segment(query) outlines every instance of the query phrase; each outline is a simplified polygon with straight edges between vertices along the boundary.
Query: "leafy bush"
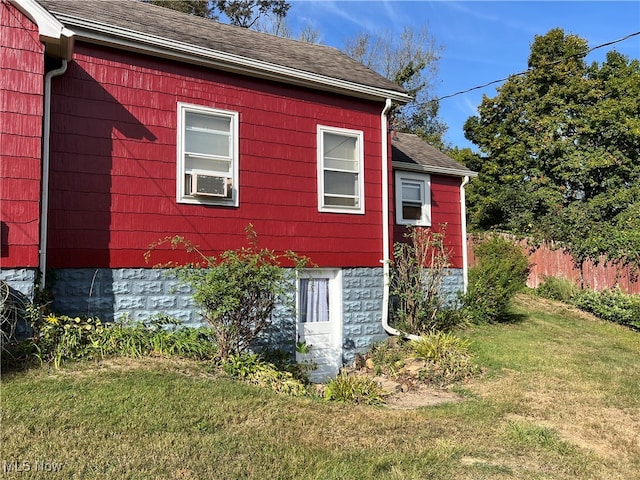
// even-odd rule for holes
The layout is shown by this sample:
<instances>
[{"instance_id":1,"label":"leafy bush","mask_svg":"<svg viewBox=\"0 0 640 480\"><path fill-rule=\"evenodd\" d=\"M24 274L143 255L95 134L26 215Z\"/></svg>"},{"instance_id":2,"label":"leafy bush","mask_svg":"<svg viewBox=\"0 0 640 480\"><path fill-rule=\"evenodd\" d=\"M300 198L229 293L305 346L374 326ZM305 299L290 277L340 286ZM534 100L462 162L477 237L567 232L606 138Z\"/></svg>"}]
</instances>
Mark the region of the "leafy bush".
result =
<instances>
[{"instance_id":1,"label":"leafy bush","mask_svg":"<svg viewBox=\"0 0 640 480\"><path fill-rule=\"evenodd\" d=\"M284 261L293 264L295 268L301 268L310 264L306 257L301 257L292 252L279 254L267 249L258 249L256 234L251 224L245 229L250 246L234 250L225 251L218 257L204 255L195 245L180 236L168 237L152 245L146 255L147 262L152 249L168 243L174 249L181 246L198 257L198 262L174 267L172 271L181 282L190 286L194 292L194 300L201 306L203 317L212 327L221 358L240 354L248 350L253 340L266 328L271 324L271 316L277 303L293 308L290 292L296 272L281 266Z\"/></svg>"},{"instance_id":2,"label":"leafy bush","mask_svg":"<svg viewBox=\"0 0 640 480\"><path fill-rule=\"evenodd\" d=\"M479 372L479 367L473 363L472 358L468 350L471 343L450 333L440 332L434 332L409 342L409 348L418 356L428 361L424 369L419 371L419 376L422 380L444 384L465 379Z\"/></svg>"},{"instance_id":3,"label":"leafy bush","mask_svg":"<svg viewBox=\"0 0 640 480\"><path fill-rule=\"evenodd\" d=\"M350 375L342 372L334 379L330 380L325 390L325 400L370 405L380 405L384 404L384 397L387 393L382 389L378 383L368 376L354 375Z\"/></svg>"},{"instance_id":4,"label":"leafy bush","mask_svg":"<svg viewBox=\"0 0 640 480\"><path fill-rule=\"evenodd\" d=\"M516 293L524 289L530 268L527 257L519 246L500 236L493 236L474 246L476 265L469 269L469 286L467 294L463 296L465 313L476 323L501 321L506 318L509 305Z\"/></svg>"},{"instance_id":5,"label":"leafy bush","mask_svg":"<svg viewBox=\"0 0 640 480\"><path fill-rule=\"evenodd\" d=\"M108 356L121 356L140 357L146 355L175 355L192 358L213 358L217 353L210 329L181 327L176 329L178 323L168 319L155 319L148 324L131 322L126 319L115 323L103 323L97 318L86 318L49 314L40 323L35 325L36 333L33 341L41 361L53 361L55 367L59 368L62 362L72 360L102 358Z\"/></svg>"},{"instance_id":6,"label":"leafy bush","mask_svg":"<svg viewBox=\"0 0 640 480\"><path fill-rule=\"evenodd\" d=\"M602 319L624 325L636 328L640 328L640 295L625 294L618 288L604 290L599 292L588 290L581 290L574 298L574 302L577 307L583 310L591 313Z\"/></svg>"},{"instance_id":7,"label":"leafy bush","mask_svg":"<svg viewBox=\"0 0 640 480\"><path fill-rule=\"evenodd\" d=\"M443 297L441 287L450 265L450 253L444 245L446 226L442 225L440 233L435 233L428 228L411 227L405 236L408 241L394 243L394 259L391 265L390 291L392 304L391 321L395 327L408 333L418 335L429 331L453 328L460 320L455 311L446 309L446 301Z\"/></svg>"},{"instance_id":8,"label":"leafy bush","mask_svg":"<svg viewBox=\"0 0 640 480\"><path fill-rule=\"evenodd\" d=\"M567 303L571 303L574 296L578 293L579 289L571 280L561 277L555 277L547 276L541 284L536 288L535 293L542 297Z\"/></svg>"},{"instance_id":9,"label":"leafy bush","mask_svg":"<svg viewBox=\"0 0 640 480\"><path fill-rule=\"evenodd\" d=\"M299 379L295 378L291 372L285 371L280 369L275 365L262 359L259 355L245 353L240 355L230 355L225 358L222 363L222 369L229 376L263 388L268 388L276 392L293 396L303 396L307 395L307 386Z\"/></svg>"}]
</instances>

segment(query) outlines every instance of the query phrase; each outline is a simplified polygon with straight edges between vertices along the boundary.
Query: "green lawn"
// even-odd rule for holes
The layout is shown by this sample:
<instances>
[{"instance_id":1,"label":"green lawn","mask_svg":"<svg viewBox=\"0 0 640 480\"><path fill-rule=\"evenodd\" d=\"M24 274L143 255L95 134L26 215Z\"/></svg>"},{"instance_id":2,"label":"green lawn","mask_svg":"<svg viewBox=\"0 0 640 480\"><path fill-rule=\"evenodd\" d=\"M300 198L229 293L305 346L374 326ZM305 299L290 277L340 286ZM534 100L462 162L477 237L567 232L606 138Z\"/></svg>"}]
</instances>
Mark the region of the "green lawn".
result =
<instances>
[{"instance_id":1,"label":"green lawn","mask_svg":"<svg viewBox=\"0 0 640 480\"><path fill-rule=\"evenodd\" d=\"M513 324L476 327L464 332L486 373L483 377L455 388L465 396L465 401L409 411L346 405L286 397L207 374L205 366L194 362L157 359L122 359L65 366L61 371L45 368L3 375L1 388L2 426L0 441L0 478L121 479L380 479L640 479L640 335L613 324L598 321L558 304L522 295L517 302ZM59 472L42 472L54 463L62 465Z\"/></svg>"}]
</instances>

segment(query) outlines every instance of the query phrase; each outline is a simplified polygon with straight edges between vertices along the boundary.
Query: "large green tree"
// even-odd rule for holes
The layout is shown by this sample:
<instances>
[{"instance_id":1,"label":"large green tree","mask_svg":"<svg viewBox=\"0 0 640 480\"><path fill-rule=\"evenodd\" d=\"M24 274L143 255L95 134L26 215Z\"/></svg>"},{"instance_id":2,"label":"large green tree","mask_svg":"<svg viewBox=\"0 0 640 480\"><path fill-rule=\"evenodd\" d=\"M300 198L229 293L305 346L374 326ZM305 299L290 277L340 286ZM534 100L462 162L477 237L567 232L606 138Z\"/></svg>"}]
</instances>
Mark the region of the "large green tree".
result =
<instances>
[{"instance_id":1,"label":"large green tree","mask_svg":"<svg viewBox=\"0 0 640 480\"><path fill-rule=\"evenodd\" d=\"M554 28L545 35L535 37L528 61L528 72L512 77L499 88L495 97L484 97L477 116L469 118L465 124L465 136L480 148L480 156L465 157L466 165L480 173L470 188L470 221L475 229L499 229L522 235L559 242L569 250L580 263L588 258L597 260L602 254L612 260L640 264L640 61L630 59L615 51L610 51L602 63L587 64L584 59L589 50L586 40Z\"/></svg>"},{"instance_id":2,"label":"large green tree","mask_svg":"<svg viewBox=\"0 0 640 480\"><path fill-rule=\"evenodd\" d=\"M430 34L428 28L425 26L419 29L405 27L400 35L387 31L375 36L367 32L362 32L345 42L344 52L351 57L401 86L413 97L413 101L393 111L394 127L399 131L417 134L433 145L440 148L444 147L444 135L447 129L446 125L439 116L439 104L434 95L434 87L437 77L441 49Z\"/></svg>"}]
</instances>

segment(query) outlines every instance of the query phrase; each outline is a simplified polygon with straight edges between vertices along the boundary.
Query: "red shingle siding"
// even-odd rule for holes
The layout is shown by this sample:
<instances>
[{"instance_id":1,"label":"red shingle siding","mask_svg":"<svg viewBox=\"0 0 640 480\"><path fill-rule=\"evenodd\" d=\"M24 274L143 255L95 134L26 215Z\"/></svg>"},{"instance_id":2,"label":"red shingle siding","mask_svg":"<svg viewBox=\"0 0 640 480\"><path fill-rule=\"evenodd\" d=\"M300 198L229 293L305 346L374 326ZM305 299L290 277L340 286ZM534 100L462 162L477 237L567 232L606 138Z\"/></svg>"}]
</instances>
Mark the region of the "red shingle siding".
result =
<instances>
[{"instance_id":1,"label":"red shingle siding","mask_svg":"<svg viewBox=\"0 0 640 480\"><path fill-rule=\"evenodd\" d=\"M41 169L40 165L42 124L44 68L43 46L39 40L37 27L12 5L2 0L0 4L0 58L2 62L0 73L0 218L2 224L2 239L0 265L4 268L38 266L39 225L39 204Z\"/></svg>"},{"instance_id":2,"label":"red shingle siding","mask_svg":"<svg viewBox=\"0 0 640 480\"><path fill-rule=\"evenodd\" d=\"M431 205L432 227L433 231L437 232L441 231L440 225L446 224L446 232L445 243L451 254L451 259L452 267L457 268L462 268L463 264L462 253L463 244L462 235L460 192L461 178L430 174L431 186ZM406 232L406 227L396 224L394 228L394 237L395 241L402 241L403 237Z\"/></svg>"},{"instance_id":3,"label":"red shingle siding","mask_svg":"<svg viewBox=\"0 0 640 480\"><path fill-rule=\"evenodd\" d=\"M144 267L143 255L149 244L166 235L181 234L211 253L245 245L244 227L251 221L259 235L259 245L280 251L290 249L309 256L321 266L379 266L381 254L380 115L383 105L238 76L77 43L76 52L67 73L54 84L51 201L49 251L50 267ZM178 204L176 200L176 134L178 101L239 112L239 208ZM366 214L318 213L316 132L318 124L364 131ZM167 260L159 252L152 261Z\"/></svg>"}]
</instances>

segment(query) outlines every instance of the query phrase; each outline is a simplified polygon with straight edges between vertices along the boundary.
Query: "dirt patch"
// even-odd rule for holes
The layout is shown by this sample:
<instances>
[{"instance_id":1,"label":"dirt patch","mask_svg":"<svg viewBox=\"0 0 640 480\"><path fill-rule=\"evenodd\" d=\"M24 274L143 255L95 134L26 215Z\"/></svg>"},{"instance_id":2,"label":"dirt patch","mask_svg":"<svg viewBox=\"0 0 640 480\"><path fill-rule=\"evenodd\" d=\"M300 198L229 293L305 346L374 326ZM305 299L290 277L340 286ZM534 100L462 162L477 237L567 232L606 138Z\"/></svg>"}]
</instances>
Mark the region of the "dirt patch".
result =
<instances>
[{"instance_id":1,"label":"dirt patch","mask_svg":"<svg viewBox=\"0 0 640 480\"><path fill-rule=\"evenodd\" d=\"M388 408L401 410L404 409L413 409L428 406L432 406L447 403L461 402L464 398L450 391L438 389L425 385L419 385L411 390L404 392L396 392L387 397L386 404Z\"/></svg>"}]
</instances>

